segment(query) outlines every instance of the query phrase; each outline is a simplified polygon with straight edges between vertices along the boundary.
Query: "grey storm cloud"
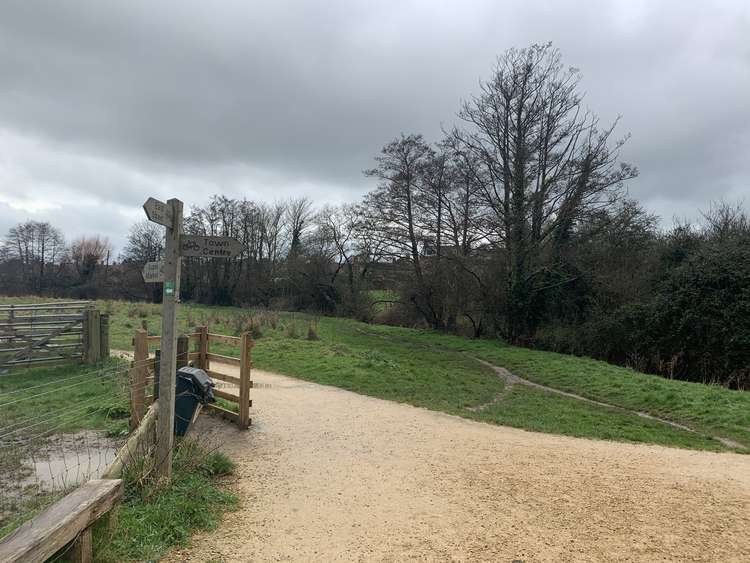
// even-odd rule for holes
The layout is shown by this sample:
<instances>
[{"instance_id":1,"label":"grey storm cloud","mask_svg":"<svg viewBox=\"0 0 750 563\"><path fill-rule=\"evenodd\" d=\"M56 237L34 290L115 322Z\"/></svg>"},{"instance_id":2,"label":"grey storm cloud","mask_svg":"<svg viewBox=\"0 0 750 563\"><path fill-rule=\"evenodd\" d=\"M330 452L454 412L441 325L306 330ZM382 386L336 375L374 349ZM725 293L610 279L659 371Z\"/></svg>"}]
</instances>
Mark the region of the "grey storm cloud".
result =
<instances>
[{"instance_id":1,"label":"grey storm cloud","mask_svg":"<svg viewBox=\"0 0 750 563\"><path fill-rule=\"evenodd\" d=\"M319 2L47 1L7 0L0 5L0 231L25 218L50 220L72 235L99 231L120 246L130 223L141 217L140 204L150 195L200 204L213 192L266 200L303 194L328 203L355 199L372 185L361 173L384 143L402 132L420 132L433 141L454 123L461 100L477 90L478 79L489 76L495 58L509 47L551 41L562 50L566 63L581 69L587 105L607 123L622 114L618 132L633 134L621 156L641 169L641 176L629 184L630 193L668 221L674 214L690 216L716 198L740 199L750 193L750 9L746 0L716 2L623 0L567 2L423 1L356 2L349 0Z\"/></svg>"}]
</instances>

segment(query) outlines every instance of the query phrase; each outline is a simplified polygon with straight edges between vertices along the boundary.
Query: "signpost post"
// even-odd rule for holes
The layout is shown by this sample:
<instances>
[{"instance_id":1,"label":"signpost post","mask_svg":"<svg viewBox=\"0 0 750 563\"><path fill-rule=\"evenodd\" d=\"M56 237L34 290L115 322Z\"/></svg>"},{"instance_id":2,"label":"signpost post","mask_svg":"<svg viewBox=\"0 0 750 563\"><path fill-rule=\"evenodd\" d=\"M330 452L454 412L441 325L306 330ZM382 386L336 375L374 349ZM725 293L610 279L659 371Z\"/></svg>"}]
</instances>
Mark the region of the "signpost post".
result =
<instances>
[{"instance_id":1,"label":"signpost post","mask_svg":"<svg viewBox=\"0 0 750 563\"><path fill-rule=\"evenodd\" d=\"M173 441L176 374L176 312L179 295L181 266L180 237L182 230L182 221L183 203L177 199L170 199L165 205L150 197L144 205L148 219L166 225L165 254L163 264L162 330L161 347L159 393L159 414L157 420L157 435L155 457L158 475L167 482L171 477Z\"/></svg>"},{"instance_id":2,"label":"signpost post","mask_svg":"<svg viewBox=\"0 0 750 563\"><path fill-rule=\"evenodd\" d=\"M237 257L243 252L243 245L232 237L186 235L182 235L183 215L183 203L177 199L170 199L165 203L151 197L142 205L149 220L167 227L164 261L146 263L143 270L144 281L148 283L163 282L162 323L161 352L159 366L159 374L157 436L155 457L157 473L163 480L168 481L171 477L173 444L177 351L176 310L179 299L181 263L182 256L227 259Z\"/></svg>"}]
</instances>

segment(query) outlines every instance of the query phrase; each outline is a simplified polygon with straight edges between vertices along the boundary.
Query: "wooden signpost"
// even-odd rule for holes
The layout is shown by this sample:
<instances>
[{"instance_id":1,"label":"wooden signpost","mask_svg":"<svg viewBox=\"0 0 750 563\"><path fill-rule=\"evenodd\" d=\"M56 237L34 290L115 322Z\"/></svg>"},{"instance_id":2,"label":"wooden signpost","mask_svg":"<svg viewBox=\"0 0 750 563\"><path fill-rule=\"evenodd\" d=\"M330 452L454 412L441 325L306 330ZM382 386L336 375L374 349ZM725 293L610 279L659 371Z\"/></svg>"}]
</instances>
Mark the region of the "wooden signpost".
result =
<instances>
[{"instance_id":1,"label":"wooden signpost","mask_svg":"<svg viewBox=\"0 0 750 563\"><path fill-rule=\"evenodd\" d=\"M145 282L163 282L162 328L158 406L156 457L157 469L161 478L168 481L171 476L174 423L177 348L176 313L179 300L181 261L182 256L214 258L230 258L238 256L242 251L242 245L236 239L229 237L215 237L182 235L183 217L183 203L177 199L170 199L165 203L149 197L143 206L149 220L166 227L166 239L164 260L160 262L150 262L144 267L143 274Z\"/></svg>"}]
</instances>

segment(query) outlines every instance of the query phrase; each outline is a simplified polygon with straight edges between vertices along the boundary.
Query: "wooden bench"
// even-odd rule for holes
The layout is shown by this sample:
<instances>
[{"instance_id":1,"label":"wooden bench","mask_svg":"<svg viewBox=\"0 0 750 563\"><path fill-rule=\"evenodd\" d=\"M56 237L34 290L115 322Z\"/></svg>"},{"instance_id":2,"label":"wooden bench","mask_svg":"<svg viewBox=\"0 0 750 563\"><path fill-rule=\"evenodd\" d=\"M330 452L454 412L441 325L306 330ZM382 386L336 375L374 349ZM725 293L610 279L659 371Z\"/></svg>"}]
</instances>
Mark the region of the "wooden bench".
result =
<instances>
[{"instance_id":1,"label":"wooden bench","mask_svg":"<svg viewBox=\"0 0 750 563\"><path fill-rule=\"evenodd\" d=\"M45 561L69 544L75 542L71 549L72 560L76 562L91 562L92 555L91 525L114 506L123 495L123 485L120 479L98 479L89 481L61 499L36 517L25 523L0 542L0 561L7 563Z\"/></svg>"}]
</instances>

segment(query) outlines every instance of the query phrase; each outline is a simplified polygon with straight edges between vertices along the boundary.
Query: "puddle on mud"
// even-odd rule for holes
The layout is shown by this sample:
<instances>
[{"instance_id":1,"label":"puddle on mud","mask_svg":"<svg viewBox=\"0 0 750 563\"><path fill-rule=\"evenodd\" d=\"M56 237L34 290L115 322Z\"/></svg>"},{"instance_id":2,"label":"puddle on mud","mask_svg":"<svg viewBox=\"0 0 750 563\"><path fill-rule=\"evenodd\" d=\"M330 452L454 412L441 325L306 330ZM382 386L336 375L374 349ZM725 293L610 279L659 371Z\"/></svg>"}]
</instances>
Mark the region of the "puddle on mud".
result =
<instances>
[{"instance_id":1,"label":"puddle on mud","mask_svg":"<svg viewBox=\"0 0 750 563\"><path fill-rule=\"evenodd\" d=\"M94 431L81 431L76 433L60 434L52 437L43 444L35 445L33 450L24 457L21 468L17 475L14 483L4 483L6 491L14 489L20 492L35 488L37 492L47 492L64 490L100 476L114 460L118 449L119 441Z\"/></svg>"}]
</instances>

